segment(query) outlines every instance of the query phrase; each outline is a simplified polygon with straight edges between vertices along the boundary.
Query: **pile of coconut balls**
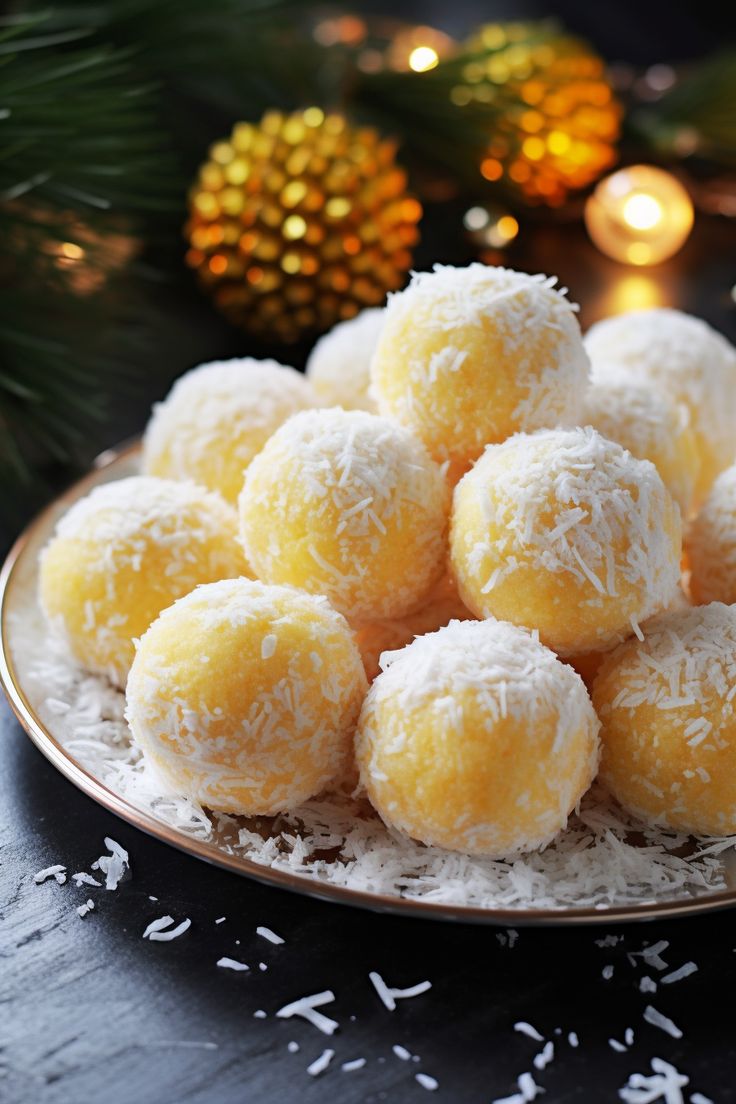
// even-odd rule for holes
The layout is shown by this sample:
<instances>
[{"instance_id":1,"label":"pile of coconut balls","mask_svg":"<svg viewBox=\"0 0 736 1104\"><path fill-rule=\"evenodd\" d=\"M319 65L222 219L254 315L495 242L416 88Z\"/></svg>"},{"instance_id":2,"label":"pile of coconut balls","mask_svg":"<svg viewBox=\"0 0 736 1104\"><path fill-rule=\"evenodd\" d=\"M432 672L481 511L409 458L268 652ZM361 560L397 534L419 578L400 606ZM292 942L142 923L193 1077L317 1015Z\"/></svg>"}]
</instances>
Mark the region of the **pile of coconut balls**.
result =
<instances>
[{"instance_id":1,"label":"pile of coconut balls","mask_svg":"<svg viewBox=\"0 0 736 1104\"><path fill-rule=\"evenodd\" d=\"M153 414L144 439L142 475L101 485L69 509L41 558L40 585L42 608L80 666L125 688L132 736L166 784L216 812L276 815L330 789L360 788L387 825L421 842L471 854L505 856L543 846L555 837L597 775L629 814L701 836L736 831L736 350L701 320L673 310L636 311L600 322L582 339L574 308L552 279L475 264L418 274L384 307L340 324L316 344L305 376L273 361L247 359L202 365L183 376Z\"/></svg>"}]
</instances>

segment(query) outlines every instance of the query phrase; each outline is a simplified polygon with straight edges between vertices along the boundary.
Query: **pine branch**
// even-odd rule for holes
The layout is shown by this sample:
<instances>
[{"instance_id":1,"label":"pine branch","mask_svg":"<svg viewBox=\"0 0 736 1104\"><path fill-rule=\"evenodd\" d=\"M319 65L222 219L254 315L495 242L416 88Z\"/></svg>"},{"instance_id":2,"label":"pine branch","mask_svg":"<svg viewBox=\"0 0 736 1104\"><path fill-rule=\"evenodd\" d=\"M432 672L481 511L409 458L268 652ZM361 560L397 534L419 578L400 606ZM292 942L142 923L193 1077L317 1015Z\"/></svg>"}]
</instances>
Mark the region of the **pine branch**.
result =
<instances>
[{"instance_id":1,"label":"pine branch","mask_svg":"<svg viewBox=\"0 0 736 1104\"><path fill-rule=\"evenodd\" d=\"M89 28L55 25L43 13L0 19L0 239L4 244L0 267L0 476L4 485L0 516L13 517L14 502L30 497L38 486L38 470L52 462L85 459L97 426L106 414L108 396L136 371L134 357L125 357L117 329L120 307L116 278L137 251L137 238L148 217L170 211L178 224L179 185L163 133L157 126L152 88L136 71L133 52L91 42Z\"/></svg>"},{"instance_id":2,"label":"pine branch","mask_svg":"<svg viewBox=\"0 0 736 1104\"><path fill-rule=\"evenodd\" d=\"M637 109L630 115L629 126L634 135L665 156L681 156L685 153L692 153L725 165L736 165L736 50L730 48L698 64L655 104Z\"/></svg>"}]
</instances>

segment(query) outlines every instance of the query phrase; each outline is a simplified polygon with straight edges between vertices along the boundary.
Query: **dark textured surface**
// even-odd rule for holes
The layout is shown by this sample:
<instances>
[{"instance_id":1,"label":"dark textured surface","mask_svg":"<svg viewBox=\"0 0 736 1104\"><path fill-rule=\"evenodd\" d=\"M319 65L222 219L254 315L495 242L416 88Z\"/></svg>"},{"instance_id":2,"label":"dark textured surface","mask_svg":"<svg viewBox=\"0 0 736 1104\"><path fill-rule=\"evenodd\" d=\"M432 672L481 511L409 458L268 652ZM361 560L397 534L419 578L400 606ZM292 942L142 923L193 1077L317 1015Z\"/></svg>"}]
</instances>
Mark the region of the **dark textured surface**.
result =
<instances>
[{"instance_id":1,"label":"dark textured surface","mask_svg":"<svg viewBox=\"0 0 736 1104\"><path fill-rule=\"evenodd\" d=\"M104 812L60 777L27 740L2 704L0 710L2 825L2 1036L0 1100L17 1104L180 1104L318 1102L422 1101L429 1095L413 1078L422 1069L441 1082L434 1098L460 1104L484 1104L509 1094L542 1045L513 1031L514 1021L527 1020L557 1044L554 1063L536 1077L549 1104L612 1102L632 1071L647 1071L652 1055L668 1059L691 1078L690 1091L700 1091L719 1104L736 1101L732 1010L736 939L732 912L694 921L620 928L625 940L611 949L594 944L610 930L521 930L514 947L502 946L494 930L403 920L318 903L257 885L200 863L146 837ZM104 851L103 836L110 835L130 851L133 875L115 891L33 882L33 872L60 861L72 872L86 869ZM663 956L672 969L694 959L700 971L651 995L638 992L639 977L658 972L629 962L625 954L659 938L671 941ZM307 1023L272 1018L284 1002L332 987L337 1001L323 1010L341 1023L331 1041ZM389 1012L379 1002L366 975L374 969L400 988L428 978L433 989ZM193 920L189 931L172 943L151 943L140 938L148 921L164 914ZM641 1020L649 1001L684 1030L679 1042ZM304 1070L326 1045L337 1051L331 1069L314 1080ZM223 954L250 963L251 973L234 973L215 966ZM627 1026L636 1033L630 1053L614 1053L607 1039L623 1040ZM262 923L286 938L283 946L272 946L254 933ZM400 1061L391 1051L399 1043L422 1058L420 1063ZM364 1069L344 1074L337 1062L366 1057ZM97 906L82 920L74 909L89 895ZM578 1032L581 1047L573 1050L566 1041L568 1031ZM287 1053L290 1039L301 1044L298 1054ZM604 981L602 969L613 964L613 978ZM185 1045L216 1042L217 1050ZM257 1008L269 1013L264 1021L252 1017Z\"/></svg>"}]
</instances>

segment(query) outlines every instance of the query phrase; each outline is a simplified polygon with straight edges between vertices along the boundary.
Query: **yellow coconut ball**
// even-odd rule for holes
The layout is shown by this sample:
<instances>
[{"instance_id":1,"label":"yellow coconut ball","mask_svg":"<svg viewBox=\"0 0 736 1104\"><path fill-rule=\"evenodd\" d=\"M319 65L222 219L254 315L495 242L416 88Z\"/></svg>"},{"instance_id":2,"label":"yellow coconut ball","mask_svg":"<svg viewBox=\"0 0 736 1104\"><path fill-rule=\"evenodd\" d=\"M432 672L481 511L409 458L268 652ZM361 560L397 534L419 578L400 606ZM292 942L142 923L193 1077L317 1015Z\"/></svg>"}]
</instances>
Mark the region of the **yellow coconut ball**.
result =
<instances>
[{"instance_id":1,"label":"yellow coconut ball","mask_svg":"<svg viewBox=\"0 0 736 1104\"><path fill-rule=\"evenodd\" d=\"M292 584L312 593L323 594L350 620L402 617L428 596L444 570L449 493L440 467L431 460L421 443L402 427L367 412L333 409L304 412L295 416L277 431L248 469L239 503L242 541L257 576L266 582Z\"/></svg>"},{"instance_id":2,"label":"yellow coconut ball","mask_svg":"<svg viewBox=\"0 0 736 1104\"><path fill-rule=\"evenodd\" d=\"M585 344L592 362L595 378L602 379L624 367L634 372L639 382L646 383L688 409L700 462L696 486L696 500L702 502L717 475L736 459L736 349L721 335L700 319L672 309L653 309L622 314L597 323L586 333Z\"/></svg>"},{"instance_id":3,"label":"yellow coconut ball","mask_svg":"<svg viewBox=\"0 0 736 1104\"><path fill-rule=\"evenodd\" d=\"M633 639L619 647L605 662L594 684L593 700L601 722L602 755L601 778L622 806L645 820L700 835L718 835L736 833L736 607L715 603L657 617L646 629L643 642Z\"/></svg>"},{"instance_id":4,"label":"yellow coconut ball","mask_svg":"<svg viewBox=\"0 0 736 1104\"><path fill-rule=\"evenodd\" d=\"M640 623L664 608L674 596L680 577L681 527L679 511L651 462L639 460L591 428L519 434L503 444L491 447L455 489L450 541L452 567L462 600L479 617L491 616L539 630L541 641L563 656L605 650L637 630Z\"/></svg>"},{"instance_id":5,"label":"yellow coconut ball","mask_svg":"<svg viewBox=\"0 0 736 1104\"><path fill-rule=\"evenodd\" d=\"M690 526L686 542L686 547L690 572L690 589L695 603L719 601L729 604L736 603L736 465L723 472L716 480L701 510Z\"/></svg>"},{"instance_id":6,"label":"yellow coconut ball","mask_svg":"<svg viewBox=\"0 0 736 1104\"><path fill-rule=\"evenodd\" d=\"M53 538L42 554L40 565L40 600L49 621L61 632L74 656L88 670L108 676L117 685L124 686L134 654L133 639L142 635L160 611L201 583L241 575L248 569L237 536L237 514L223 499L191 483L144 477L134 477L102 485L80 500L61 518Z\"/></svg>"},{"instance_id":7,"label":"yellow coconut ball","mask_svg":"<svg viewBox=\"0 0 736 1104\"><path fill-rule=\"evenodd\" d=\"M452 620L474 619L472 614L462 602L450 577L446 574L433 591L429 599L416 610L400 618L357 623L353 625L356 640L364 665L368 680L372 681L380 672L380 659L383 652L398 650L408 644L417 636L436 631L445 626Z\"/></svg>"},{"instance_id":8,"label":"yellow coconut ball","mask_svg":"<svg viewBox=\"0 0 736 1104\"><path fill-rule=\"evenodd\" d=\"M420 637L390 658L390 665L374 681L363 706L356 736L356 754L363 786L383 821L419 841L467 853L500 856L544 846L565 826L568 816L595 777L598 759L598 722L581 678L525 630L500 622L454 622L435 633Z\"/></svg>"},{"instance_id":9,"label":"yellow coconut ball","mask_svg":"<svg viewBox=\"0 0 736 1104\"><path fill-rule=\"evenodd\" d=\"M383 308L367 308L350 320L341 322L316 342L307 363L306 374L320 400L326 406L340 406L346 409L360 409L376 413L376 404L369 393L370 379L370 365L383 324L384 312Z\"/></svg>"},{"instance_id":10,"label":"yellow coconut ball","mask_svg":"<svg viewBox=\"0 0 736 1104\"><path fill-rule=\"evenodd\" d=\"M475 263L464 269L436 265L433 272L416 274L407 289L390 296L371 372L380 413L396 418L420 437L434 458L462 469L481 454L486 444L502 441L515 432L547 426L577 424L589 367L573 305L554 286L555 280Z\"/></svg>"},{"instance_id":11,"label":"yellow coconut ball","mask_svg":"<svg viewBox=\"0 0 736 1104\"><path fill-rule=\"evenodd\" d=\"M665 485L679 506L684 519L689 515L693 500L699 465L699 457L694 435L690 426L687 411L666 396L637 383L634 376L623 371L599 381L595 377L585 396L583 422L591 425L604 436L620 444L638 458L650 460L658 470Z\"/></svg>"},{"instance_id":12,"label":"yellow coconut ball","mask_svg":"<svg viewBox=\"0 0 736 1104\"><path fill-rule=\"evenodd\" d=\"M350 762L353 730L367 686L361 661L347 622L323 599L289 588L273 587L242 578L201 586L163 612L141 639L127 686L127 717L135 740L170 786L211 808L228 813L272 815L295 807L336 781Z\"/></svg>"},{"instance_id":13,"label":"yellow coconut ball","mask_svg":"<svg viewBox=\"0 0 736 1104\"><path fill-rule=\"evenodd\" d=\"M320 405L318 398L302 374L273 360L244 358L205 364L186 373L176 382L165 400L156 405L144 437L143 469L147 474L174 479L190 479L220 494L234 505L242 487L244 471L275 430L295 412Z\"/></svg>"}]
</instances>

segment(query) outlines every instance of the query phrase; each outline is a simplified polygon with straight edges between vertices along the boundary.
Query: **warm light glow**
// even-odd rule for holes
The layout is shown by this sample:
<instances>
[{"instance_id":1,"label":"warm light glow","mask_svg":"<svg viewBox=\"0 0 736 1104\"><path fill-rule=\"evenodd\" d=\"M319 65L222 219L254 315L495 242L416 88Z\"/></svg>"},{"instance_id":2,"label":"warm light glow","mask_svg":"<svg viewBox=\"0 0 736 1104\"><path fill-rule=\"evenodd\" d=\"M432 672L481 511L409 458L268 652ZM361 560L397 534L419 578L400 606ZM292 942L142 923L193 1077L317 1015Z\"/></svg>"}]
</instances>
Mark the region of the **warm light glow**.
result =
<instances>
[{"instance_id":1,"label":"warm light glow","mask_svg":"<svg viewBox=\"0 0 736 1104\"><path fill-rule=\"evenodd\" d=\"M585 205L585 223L592 241L604 254L624 263L640 266L656 264L674 255L683 245L691 230L694 217L693 205L686 190L672 174L652 166L636 165L616 172L599 183Z\"/></svg>"},{"instance_id":2,"label":"warm light glow","mask_svg":"<svg viewBox=\"0 0 736 1104\"><path fill-rule=\"evenodd\" d=\"M465 213L463 223L472 241L479 247L486 248L502 249L515 239L519 231L519 225L517 219L511 215L502 213L495 209L477 206L468 209Z\"/></svg>"},{"instance_id":3,"label":"warm light glow","mask_svg":"<svg viewBox=\"0 0 736 1104\"><path fill-rule=\"evenodd\" d=\"M642 193L636 193L626 200L623 207L623 216L626 222L633 228L637 230L650 230L662 219L663 211L661 204L654 196Z\"/></svg>"},{"instance_id":4,"label":"warm light glow","mask_svg":"<svg viewBox=\"0 0 736 1104\"><path fill-rule=\"evenodd\" d=\"M414 48L409 55L408 63L411 70L419 73L428 71L436 67L439 62L439 56L436 50L430 46L421 45Z\"/></svg>"},{"instance_id":5,"label":"warm light glow","mask_svg":"<svg viewBox=\"0 0 736 1104\"><path fill-rule=\"evenodd\" d=\"M659 282L642 273L636 273L622 276L607 286L605 296L600 303L596 303L597 313L601 318L637 310L652 309L668 305Z\"/></svg>"},{"instance_id":6,"label":"warm light glow","mask_svg":"<svg viewBox=\"0 0 736 1104\"><path fill-rule=\"evenodd\" d=\"M77 244L69 242L63 242L60 247L60 254L71 261L77 261L82 259L84 255L84 250Z\"/></svg>"}]
</instances>

